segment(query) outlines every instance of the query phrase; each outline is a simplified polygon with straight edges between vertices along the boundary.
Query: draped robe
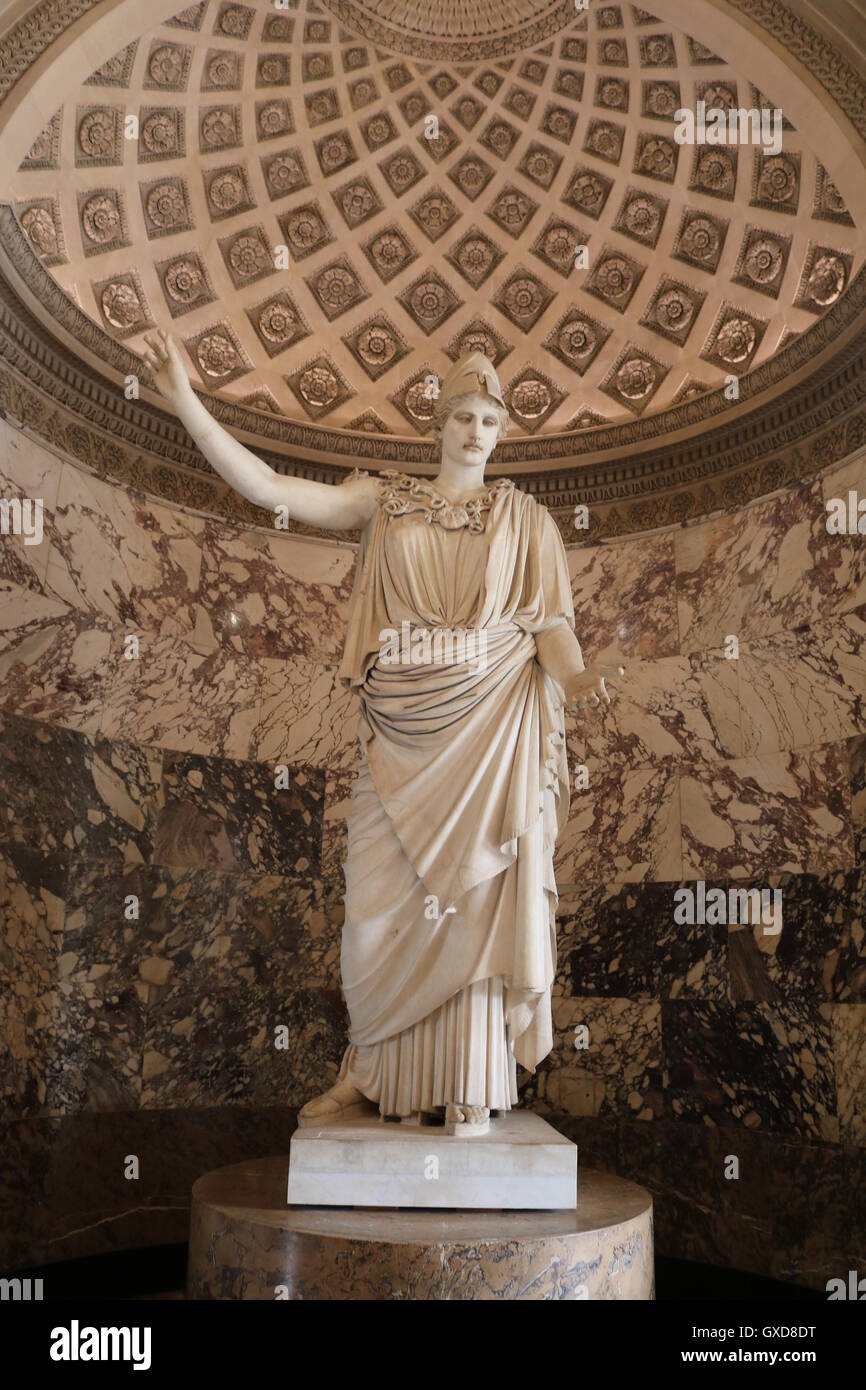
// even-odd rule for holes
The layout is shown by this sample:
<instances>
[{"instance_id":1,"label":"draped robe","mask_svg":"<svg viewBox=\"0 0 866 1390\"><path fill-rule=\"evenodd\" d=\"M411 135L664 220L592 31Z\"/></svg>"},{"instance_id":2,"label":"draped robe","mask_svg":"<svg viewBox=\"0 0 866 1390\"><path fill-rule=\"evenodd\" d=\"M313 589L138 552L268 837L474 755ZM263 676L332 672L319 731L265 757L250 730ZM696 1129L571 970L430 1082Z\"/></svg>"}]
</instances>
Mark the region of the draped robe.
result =
<instances>
[{"instance_id":1,"label":"draped robe","mask_svg":"<svg viewBox=\"0 0 866 1390\"><path fill-rule=\"evenodd\" d=\"M564 544L547 509L503 478L463 505L449 504L434 484L389 470L377 477L378 508L362 534L339 680L359 695L362 756L348 820L345 909L341 957L342 982L350 1018L350 1042L340 1071L387 1114L406 1114L456 1101L506 1109L516 1102L515 1060L532 1071L552 1047L551 990L556 964L554 844L568 813L569 793L562 690L536 661L535 635L561 623L575 624ZM384 632L407 630L469 629L486 642L484 653L454 651L435 663L391 665L382 659Z\"/></svg>"}]
</instances>

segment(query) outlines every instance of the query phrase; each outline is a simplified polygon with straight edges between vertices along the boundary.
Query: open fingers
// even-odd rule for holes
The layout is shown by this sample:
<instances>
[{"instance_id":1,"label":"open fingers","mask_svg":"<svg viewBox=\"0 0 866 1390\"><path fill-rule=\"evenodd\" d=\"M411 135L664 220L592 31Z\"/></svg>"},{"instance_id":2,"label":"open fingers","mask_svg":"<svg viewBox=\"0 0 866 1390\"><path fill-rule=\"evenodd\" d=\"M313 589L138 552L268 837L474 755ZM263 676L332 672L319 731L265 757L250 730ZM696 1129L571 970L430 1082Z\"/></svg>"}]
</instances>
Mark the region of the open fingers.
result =
<instances>
[{"instance_id":1,"label":"open fingers","mask_svg":"<svg viewBox=\"0 0 866 1390\"><path fill-rule=\"evenodd\" d=\"M167 359L178 355L178 350L174 339L170 333L161 328L158 330Z\"/></svg>"},{"instance_id":2,"label":"open fingers","mask_svg":"<svg viewBox=\"0 0 866 1390\"><path fill-rule=\"evenodd\" d=\"M168 353L164 342L155 334L145 335L145 341L158 363L165 363L168 359Z\"/></svg>"}]
</instances>

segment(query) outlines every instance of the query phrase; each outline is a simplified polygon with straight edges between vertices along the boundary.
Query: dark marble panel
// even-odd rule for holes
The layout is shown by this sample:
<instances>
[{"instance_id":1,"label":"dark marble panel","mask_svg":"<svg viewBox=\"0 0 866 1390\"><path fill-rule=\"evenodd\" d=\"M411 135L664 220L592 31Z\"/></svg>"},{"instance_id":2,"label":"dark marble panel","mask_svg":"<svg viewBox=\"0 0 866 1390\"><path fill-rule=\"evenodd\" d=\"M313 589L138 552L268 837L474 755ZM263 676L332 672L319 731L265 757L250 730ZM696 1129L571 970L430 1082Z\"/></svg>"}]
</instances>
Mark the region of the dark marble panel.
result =
<instances>
[{"instance_id":1,"label":"dark marble panel","mask_svg":"<svg viewBox=\"0 0 866 1390\"><path fill-rule=\"evenodd\" d=\"M275 787L276 765L202 756L197 754L168 751L164 755L163 803L156 832L153 856L154 863L217 869L222 871L297 872L318 868L322 830L325 772L313 768L290 766L288 787Z\"/></svg>"},{"instance_id":2,"label":"dark marble panel","mask_svg":"<svg viewBox=\"0 0 866 1390\"><path fill-rule=\"evenodd\" d=\"M616 884L609 886L590 884L579 890L572 888L560 901L557 913L557 971L555 989L564 996L610 996L628 998L653 995L656 924L668 885L653 884Z\"/></svg>"},{"instance_id":3,"label":"dark marble panel","mask_svg":"<svg viewBox=\"0 0 866 1390\"><path fill-rule=\"evenodd\" d=\"M831 1006L833 1043L837 1088L840 1140L843 1144L860 1146L866 1149L866 1086L863 1081L866 1076L866 1004L837 1004Z\"/></svg>"},{"instance_id":4,"label":"dark marble panel","mask_svg":"<svg viewBox=\"0 0 866 1390\"><path fill-rule=\"evenodd\" d=\"M329 920L321 881L215 875L209 870L162 871L168 892L161 917L148 928L151 944L143 1062L142 1105L146 1107L239 1103L302 1105L309 1089L324 1089L321 1079L330 1063L334 1076L345 1045L346 1013L339 990L327 975L336 952L336 928Z\"/></svg>"},{"instance_id":5,"label":"dark marble panel","mask_svg":"<svg viewBox=\"0 0 866 1390\"><path fill-rule=\"evenodd\" d=\"M866 735L857 735L846 740L849 786L851 798L851 815L853 830L855 863L859 866L866 867Z\"/></svg>"},{"instance_id":6,"label":"dark marble panel","mask_svg":"<svg viewBox=\"0 0 866 1390\"><path fill-rule=\"evenodd\" d=\"M841 1253L843 1265L847 1256L845 1269L854 1268L862 1273L866 1268L866 1143L856 1147L845 1144L842 1149L843 1161L843 1178L840 1190L848 1225L843 1233L845 1239L831 1257L835 1263ZM845 1277L841 1270L834 1277Z\"/></svg>"},{"instance_id":7,"label":"dark marble panel","mask_svg":"<svg viewBox=\"0 0 866 1390\"><path fill-rule=\"evenodd\" d=\"M86 801L88 751L92 746L84 735L7 713L0 718L0 835L5 840L23 844L44 854L72 851L76 846L73 828Z\"/></svg>"},{"instance_id":8,"label":"dark marble panel","mask_svg":"<svg viewBox=\"0 0 866 1390\"><path fill-rule=\"evenodd\" d=\"M297 1112L283 1106L256 1109L231 1106L182 1110L128 1111L112 1114L85 1113L50 1119L31 1120L0 1126L0 1268L6 1269L158 1244L184 1241L188 1236L190 1194L194 1180L211 1170L242 1159L287 1152ZM129 1154L139 1159L138 1178L127 1178Z\"/></svg>"},{"instance_id":9,"label":"dark marble panel","mask_svg":"<svg viewBox=\"0 0 866 1390\"><path fill-rule=\"evenodd\" d=\"M10 1121L13 1117L38 1113L46 1104L46 1062L52 1046L62 1055L64 1039L54 1036L56 1003L69 856L64 854L44 856L15 843L0 845L0 1095L4 1120Z\"/></svg>"},{"instance_id":10,"label":"dark marble panel","mask_svg":"<svg viewBox=\"0 0 866 1390\"><path fill-rule=\"evenodd\" d=\"M732 1001L760 1000L770 1003L833 1000L849 1002L866 1000L866 938L863 913L866 906L866 873L861 869L820 875L772 875L768 886L781 890L781 932L765 924L731 926L728 939Z\"/></svg>"},{"instance_id":11,"label":"dark marble panel","mask_svg":"<svg viewBox=\"0 0 866 1390\"><path fill-rule=\"evenodd\" d=\"M723 1127L742 1126L751 1130L776 1130L806 1138L838 1139L839 1131L831 1026L831 1006L751 1003L732 1006L710 1001L662 1003L666 1108L674 1117Z\"/></svg>"},{"instance_id":12,"label":"dark marble panel","mask_svg":"<svg viewBox=\"0 0 866 1390\"><path fill-rule=\"evenodd\" d=\"M726 928L704 924L679 924L673 919L677 906L674 895L680 887L694 888L693 884L649 882L640 884L615 884L605 888L591 884L580 890L570 887L560 901L557 913L558 964L555 989L565 995L608 995L632 998L728 998Z\"/></svg>"},{"instance_id":13,"label":"dark marble panel","mask_svg":"<svg viewBox=\"0 0 866 1390\"><path fill-rule=\"evenodd\" d=\"M728 996L727 932L724 926L698 922L692 924L676 922L674 915L679 904L674 895L678 889L685 888L695 891L695 883L682 881L678 884L643 885L640 892L648 891L656 909L654 916L656 931L653 947L653 994L660 999L706 999L726 1000ZM711 881L706 884L707 892L718 885Z\"/></svg>"},{"instance_id":14,"label":"dark marble panel","mask_svg":"<svg viewBox=\"0 0 866 1390\"><path fill-rule=\"evenodd\" d=\"M256 969L264 996L279 1001L279 987L283 977L291 975L297 984L312 987L339 987L340 918L334 919L324 881L307 873L287 875L234 874L227 876L226 922L235 941L241 941Z\"/></svg>"},{"instance_id":15,"label":"dark marble panel","mask_svg":"<svg viewBox=\"0 0 866 1390\"><path fill-rule=\"evenodd\" d=\"M862 1198L866 1155L831 1144L793 1142L783 1136L703 1126L685 1126L672 1120L648 1126L620 1119L617 1171L647 1187L653 1193L657 1253L762 1274L823 1291L829 1278L847 1275L848 1268L863 1268L866 1245L866 1205Z\"/></svg>"},{"instance_id":16,"label":"dark marble panel","mask_svg":"<svg viewBox=\"0 0 866 1390\"><path fill-rule=\"evenodd\" d=\"M617 1133L619 1121L616 1117L578 1116L551 1110L545 1117L554 1128L578 1145L578 1183L580 1183L580 1173L581 1165L610 1172L617 1172Z\"/></svg>"},{"instance_id":17,"label":"dark marble panel","mask_svg":"<svg viewBox=\"0 0 866 1390\"><path fill-rule=\"evenodd\" d=\"M570 998L553 995L553 1049L532 1074L518 1081L522 1102L546 1116L552 1112L609 1118L625 1112L650 1122L662 1114L662 1069L661 1006L657 1001L616 998Z\"/></svg>"},{"instance_id":18,"label":"dark marble panel","mask_svg":"<svg viewBox=\"0 0 866 1390\"><path fill-rule=\"evenodd\" d=\"M733 1150L731 1131L687 1125L667 1120L646 1127L624 1117L619 1120L617 1172L646 1186L653 1196L656 1248L658 1255L724 1267L732 1265L745 1271L764 1272L772 1227L772 1166L762 1168L750 1159L756 1138L746 1131L738 1132L735 1139L740 1166L740 1179L725 1179L726 1158Z\"/></svg>"},{"instance_id":19,"label":"dark marble panel","mask_svg":"<svg viewBox=\"0 0 866 1390\"><path fill-rule=\"evenodd\" d=\"M162 885L149 867L76 859L70 865L64 923L59 945L58 977L54 983L50 1022L46 1031L44 1051L45 1112L50 1113L96 1110L113 1112L136 1108L140 1101L146 979L150 953L147 928L160 911Z\"/></svg>"},{"instance_id":20,"label":"dark marble panel","mask_svg":"<svg viewBox=\"0 0 866 1390\"><path fill-rule=\"evenodd\" d=\"M825 1290L829 1278L847 1278L849 1269L856 1268L862 1275L866 1262L866 1212L862 1197L862 1185L866 1176L866 1153L855 1154L831 1144L787 1144L776 1138L766 1157L768 1168L771 1164L779 1187L773 1209L772 1241L767 1252L768 1272L775 1277Z\"/></svg>"},{"instance_id":21,"label":"dark marble panel","mask_svg":"<svg viewBox=\"0 0 866 1390\"><path fill-rule=\"evenodd\" d=\"M157 812L162 759L159 751L87 736L38 721L7 714L0 718L0 838L16 841L47 854L60 850L91 858L140 863L150 857Z\"/></svg>"}]
</instances>

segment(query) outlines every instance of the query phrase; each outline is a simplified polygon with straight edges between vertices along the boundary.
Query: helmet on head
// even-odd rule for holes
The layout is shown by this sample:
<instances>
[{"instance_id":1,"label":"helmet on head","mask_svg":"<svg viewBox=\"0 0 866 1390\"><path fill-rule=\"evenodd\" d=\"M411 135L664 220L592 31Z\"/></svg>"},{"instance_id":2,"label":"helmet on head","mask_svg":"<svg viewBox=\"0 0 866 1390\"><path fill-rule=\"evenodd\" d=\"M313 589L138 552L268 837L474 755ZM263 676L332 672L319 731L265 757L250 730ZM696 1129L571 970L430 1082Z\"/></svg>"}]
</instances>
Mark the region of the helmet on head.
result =
<instances>
[{"instance_id":1,"label":"helmet on head","mask_svg":"<svg viewBox=\"0 0 866 1390\"><path fill-rule=\"evenodd\" d=\"M492 362L480 352L474 352L457 361L446 375L440 389L439 401L440 405L457 396L472 394L487 395L504 409L506 408L501 386Z\"/></svg>"}]
</instances>

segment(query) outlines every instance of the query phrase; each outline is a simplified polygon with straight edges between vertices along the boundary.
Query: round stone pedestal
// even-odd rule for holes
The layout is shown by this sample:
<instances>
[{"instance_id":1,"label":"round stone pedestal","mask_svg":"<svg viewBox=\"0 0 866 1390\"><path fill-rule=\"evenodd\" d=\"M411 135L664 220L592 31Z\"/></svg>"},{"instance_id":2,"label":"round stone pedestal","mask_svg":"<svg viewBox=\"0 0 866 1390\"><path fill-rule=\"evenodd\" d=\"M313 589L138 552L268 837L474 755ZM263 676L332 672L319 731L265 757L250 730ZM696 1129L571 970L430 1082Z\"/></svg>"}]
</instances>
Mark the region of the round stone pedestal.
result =
<instances>
[{"instance_id":1,"label":"round stone pedestal","mask_svg":"<svg viewBox=\"0 0 866 1390\"><path fill-rule=\"evenodd\" d=\"M579 1170L578 1210L533 1212L287 1207L288 1157L274 1157L226 1167L201 1177L193 1186L187 1292L191 1299L568 1299L652 1299L654 1295L652 1200L647 1190L624 1179L589 1169Z\"/></svg>"}]
</instances>

